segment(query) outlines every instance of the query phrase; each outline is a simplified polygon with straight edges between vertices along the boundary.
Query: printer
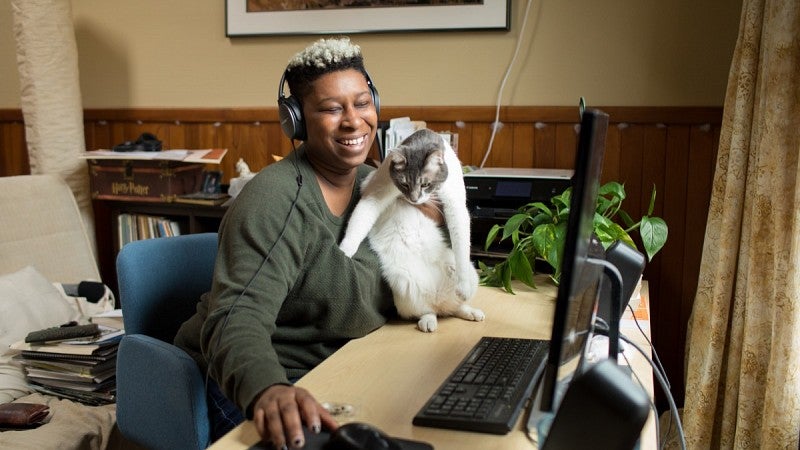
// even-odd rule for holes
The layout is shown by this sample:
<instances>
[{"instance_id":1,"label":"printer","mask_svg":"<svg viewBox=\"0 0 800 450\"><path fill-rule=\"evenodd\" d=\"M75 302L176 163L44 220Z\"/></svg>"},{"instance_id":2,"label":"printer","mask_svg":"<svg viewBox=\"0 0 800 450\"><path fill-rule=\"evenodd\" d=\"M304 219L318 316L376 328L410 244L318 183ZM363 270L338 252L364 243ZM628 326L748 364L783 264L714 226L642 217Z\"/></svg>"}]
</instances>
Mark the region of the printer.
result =
<instances>
[{"instance_id":1,"label":"printer","mask_svg":"<svg viewBox=\"0 0 800 450\"><path fill-rule=\"evenodd\" d=\"M467 202L471 220L471 240L473 257L492 258L502 258L510 252L511 242L505 242L501 244L495 243L488 251L484 251L486 237L494 224L503 225L509 217L517 213L519 208L531 202L540 202L549 203L551 198L571 186L572 170L554 169L508 168L483 168L470 171L464 174Z\"/></svg>"}]
</instances>

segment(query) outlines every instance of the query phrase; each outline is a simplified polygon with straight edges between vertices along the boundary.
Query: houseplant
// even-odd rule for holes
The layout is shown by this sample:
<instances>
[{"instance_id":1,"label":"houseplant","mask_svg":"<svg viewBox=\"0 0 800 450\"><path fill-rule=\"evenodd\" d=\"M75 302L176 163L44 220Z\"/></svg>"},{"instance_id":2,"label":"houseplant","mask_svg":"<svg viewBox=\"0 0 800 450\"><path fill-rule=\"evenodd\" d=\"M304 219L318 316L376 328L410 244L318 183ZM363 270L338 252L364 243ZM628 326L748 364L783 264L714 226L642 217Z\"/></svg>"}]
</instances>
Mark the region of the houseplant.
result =
<instances>
[{"instance_id":1,"label":"houseplant","mask_svg":"<svg viewBox=\"0 0 800 450\"><path fill-rule=\"evenodd\" d=\"M512 294L511 280L516 279L534 288L535 260L544 260L553 270L551 277L555 283L559 282L563 249L571 195L571 187L560 194L552 197L549 205L542 202L533 202L522 207L502 225L495 224L487 234L486 248L496 241L511 239L512 247L507 257L493 266L479 262L481 283L490 286L502 287ZM601 186L598 191L597 204L593 225L593 233L606 249L616 241L622 241L633 247L638 248L630 233L637 231L649 262L667 241L668 229L666 222L661 218L652 216L656 194L655 185L652 191L647 214L635 221L621 207L626 197L624 185L613 181Z\"/></svg>"}]
</instances>

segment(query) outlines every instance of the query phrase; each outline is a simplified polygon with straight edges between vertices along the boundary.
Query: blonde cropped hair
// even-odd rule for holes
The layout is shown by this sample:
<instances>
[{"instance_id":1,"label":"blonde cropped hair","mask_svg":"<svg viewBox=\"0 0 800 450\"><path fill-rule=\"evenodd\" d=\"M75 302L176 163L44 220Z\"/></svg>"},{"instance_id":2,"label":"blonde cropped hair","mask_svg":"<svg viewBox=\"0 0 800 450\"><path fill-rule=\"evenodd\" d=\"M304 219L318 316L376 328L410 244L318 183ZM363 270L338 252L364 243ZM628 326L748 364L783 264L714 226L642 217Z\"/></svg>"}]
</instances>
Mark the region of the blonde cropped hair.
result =
<instances>
[{"instance_id":1,"label":"blonde cropped hair","mask_svg":"<svg viewBox=\"0 0 800 450\"><path fill-rule=\"evenodd\" d=\"M352 69L357 70L367 76L361 51L360 46L352 43L348 37L320 39L296 54L291 58L285 71L285 79L293 96L297 98L301 103L310 90L313 82L321 76L333 72Z\"/></svg>"},{"instance_id":2,"label":"blonde cropped hair","mask_svg":"<svg viewBox=\"0 0 800 450\"><path fill-rule=\"evenodd\" d=\"M288 66L289 71L299 66L314 67L320 69L324 69L332 65L336 65L346 60L361 57L361 51L360 46L352 43L348 37L339 37L341 38L320 39L292 57L289 61Z\"/></svg>"}]
</instances>

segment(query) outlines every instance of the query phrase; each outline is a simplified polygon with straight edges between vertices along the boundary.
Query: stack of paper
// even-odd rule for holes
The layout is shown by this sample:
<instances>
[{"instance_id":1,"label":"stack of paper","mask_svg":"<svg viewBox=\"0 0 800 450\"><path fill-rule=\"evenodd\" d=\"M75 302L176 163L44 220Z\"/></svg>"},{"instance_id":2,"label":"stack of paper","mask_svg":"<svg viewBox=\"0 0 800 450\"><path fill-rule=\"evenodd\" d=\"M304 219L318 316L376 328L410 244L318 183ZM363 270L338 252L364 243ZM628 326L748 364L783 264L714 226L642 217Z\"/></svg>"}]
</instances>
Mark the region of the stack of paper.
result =
<instances>
[{"instance_id":1,"label":"stack of paper","mask_svg":"<svg viewBox=\"0 0 800 450\"><path fill-rule=\"evenodd\" d=\"M155 152L149 151L125 152L117 152L110 150L103 149L99 150L87 151L80 156L85 159L111 159L134 160L156 160L177 161L188 163L219 164L227 152L227 149L204 149L198 150L174 149Z\"/></svg>"},{"instance_id":2,"label":"stack of paper","mask_svg":"<svg viewBox=\"0 0 800 450\"><path fill-rule=\"evenodd\" d=\"M122 310L118 308L116 309L97 314L91 317L91 322L99 325L117 329L124 330L124 323L123 319Z\"/></svg>"},{"instance_id":3,"label":"stack of paper","mask_svg":"<svg viewBox=\"0 0 800 450\"><path fill-rule=\"evenodd\" d=\"M100 326L101 334L96 337L54 342L49 342L32 344L21 341L12 344L10 348L21 351L14 359L23 366L29 385L36 391L93 405L100 405L114 402L116 386L116 356L118 345L124 331L115 328Z\"/></svg>"},{"instance_id":4,"label":"stack of paper","mask_svg":"<svg viewBox=\"0 0 800 450\"><path fill-rule=\"evenodd\" d=\"M400 144L403 140L418 130L426 127L426 122L422 121L412 121L409 117L391 118L389 127L386 131L384 147L385 149L385 154L381 155L381 159Z\"/></svg>"}]
</instances>

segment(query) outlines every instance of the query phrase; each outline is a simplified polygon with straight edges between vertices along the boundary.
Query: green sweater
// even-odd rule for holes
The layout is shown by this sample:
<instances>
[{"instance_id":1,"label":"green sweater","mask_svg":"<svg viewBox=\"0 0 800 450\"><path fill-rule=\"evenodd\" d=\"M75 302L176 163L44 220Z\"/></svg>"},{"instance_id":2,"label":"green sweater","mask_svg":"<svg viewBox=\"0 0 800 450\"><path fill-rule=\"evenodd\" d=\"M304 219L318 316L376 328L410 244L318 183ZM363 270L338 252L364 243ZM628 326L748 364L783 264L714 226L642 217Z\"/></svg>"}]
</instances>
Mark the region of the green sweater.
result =
<instances>
[{"instance_id":1,"label":"green sweater","mask_svg":"<svg viewBox=\"0 0 800 450\"><path fill-rule=\"evenodd\" d=\"M365 241L351 260L338 249L349 216L358 199L358 184L370 170L366 165L359 168L353 199L342 217L334 216L326 205L312 169L301 147L295 154L265 168L248 182L226 214L221 225L219 247L211 292L201 298L195 315L182 325L174 342L193 357L204 372L210 367L210 373L225 393L250 417L252 412L249 408L256 395L268 387L305 374L351 339L361 337L383 325L388 317L395 314L390 291L381 278L379 260ZM302 174L302 185L298 195L297 170Z\"/></svg>"}]
</instances>

